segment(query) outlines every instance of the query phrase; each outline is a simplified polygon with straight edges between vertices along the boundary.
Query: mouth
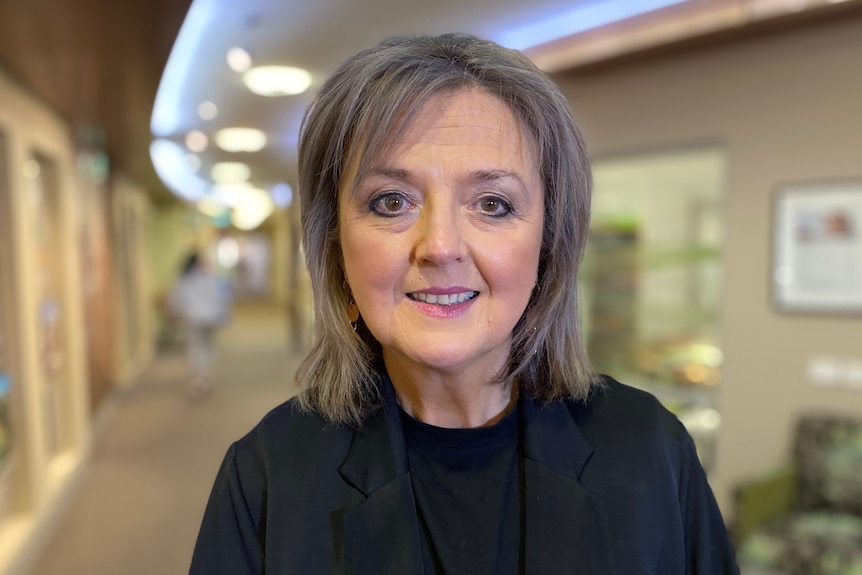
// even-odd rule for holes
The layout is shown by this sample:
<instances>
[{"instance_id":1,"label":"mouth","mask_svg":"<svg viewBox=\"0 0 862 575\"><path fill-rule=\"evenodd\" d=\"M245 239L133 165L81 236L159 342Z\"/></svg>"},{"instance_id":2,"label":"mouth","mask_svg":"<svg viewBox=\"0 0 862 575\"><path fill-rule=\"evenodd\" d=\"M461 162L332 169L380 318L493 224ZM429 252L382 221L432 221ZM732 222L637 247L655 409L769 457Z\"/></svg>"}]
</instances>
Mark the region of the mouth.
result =
<instances>
[{"instance_id":1,"label":"mouth","mask_svg":"<svg viewBox=\"0 0 862 575\"><path fill-rule=\"evenodd\" d=\"M430 305L449 306L467 302L479 295L479 291L468 291L464 292L447 294L433 294L422 292L413 292L406 294L408 298L414 301L425 303Z\"/></svg>"}]
</instances>

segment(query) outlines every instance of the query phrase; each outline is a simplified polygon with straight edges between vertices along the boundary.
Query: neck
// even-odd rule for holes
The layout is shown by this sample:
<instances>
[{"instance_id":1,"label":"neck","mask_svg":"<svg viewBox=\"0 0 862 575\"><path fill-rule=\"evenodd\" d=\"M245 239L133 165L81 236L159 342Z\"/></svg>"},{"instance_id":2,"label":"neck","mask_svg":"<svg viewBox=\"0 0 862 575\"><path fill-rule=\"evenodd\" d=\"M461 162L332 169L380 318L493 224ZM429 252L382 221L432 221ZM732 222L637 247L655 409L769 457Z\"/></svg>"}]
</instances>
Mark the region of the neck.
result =
<instances>
[{"instance_id":1,"label":"neck","mask_svg":"<svg viewBox=\"0 0 862 575\"><path fill-rule=\"evenodd\" d=\"M442 373L436 370L418 369L413 364L408 370L398 361L394 361L384 355L386 367L401 408L413 418L431 425L447 428L473 428L493 425L503 418L516 403L518 395L518 385L496 381L492 374L487 374L483 377L462 373Z\"/></svg>"}]
</instances>

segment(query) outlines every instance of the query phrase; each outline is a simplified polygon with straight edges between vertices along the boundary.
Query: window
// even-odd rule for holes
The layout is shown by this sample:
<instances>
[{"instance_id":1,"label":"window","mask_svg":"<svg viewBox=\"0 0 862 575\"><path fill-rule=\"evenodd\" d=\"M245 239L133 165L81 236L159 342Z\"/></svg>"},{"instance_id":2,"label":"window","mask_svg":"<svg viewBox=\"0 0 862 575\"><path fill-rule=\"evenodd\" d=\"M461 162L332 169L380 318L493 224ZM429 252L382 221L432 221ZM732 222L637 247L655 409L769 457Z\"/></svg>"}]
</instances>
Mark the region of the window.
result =
<instances>
[{"instance_id":1,"label":"window","mask_svg":"<svg viewBox=\"0 0 862 575\"><path fill-rule=\"evenodd\" d=\"M711 438L720 420L714 406L715 388L720 384L722 358L718 334L721 275L720 257L723 240L724 152L718 148L694 149L607 158L593 162L595 183L590 234L581 282L584 325L589 351L596 370L652 392L684 421L695 439L706 466L712 457Z\"/></svg>"}]
</instances>

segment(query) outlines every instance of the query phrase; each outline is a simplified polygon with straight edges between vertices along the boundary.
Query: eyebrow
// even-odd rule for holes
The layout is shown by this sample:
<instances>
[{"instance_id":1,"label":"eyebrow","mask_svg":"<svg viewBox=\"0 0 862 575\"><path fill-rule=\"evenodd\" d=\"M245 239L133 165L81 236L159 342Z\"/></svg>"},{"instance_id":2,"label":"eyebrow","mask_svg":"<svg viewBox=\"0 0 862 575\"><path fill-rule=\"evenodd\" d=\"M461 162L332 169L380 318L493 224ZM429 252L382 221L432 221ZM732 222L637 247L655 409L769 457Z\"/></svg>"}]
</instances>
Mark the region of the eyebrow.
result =
<instances>
[{"instance_id":1,"label":"eyebrow","mask_svg":"<svg viewBox=\"0 0 862 575\"><path fill-rule=\"evenodd\" d=\"M519 174L517 172L495 169L497 170L479 170L472 173L468 179L471 183L478 184L494 183L503 180L514 180L522 189L526 190L526 185Z\"/></svg>"},{"instance_id":2,"label":"eyebrow","mask_svg":"<svg viewBox=\"0 0 862 575\"><path fill-rule=\"evenodd\" d=\"M363 179L369 177L377 176L404 181L410 177L410 172L403 169L380 167L375 167L368 170Z\"/></svg>"},{"instance_id":3,"label":"eyebrow","mask_svg":"<svg viewBox=\"0 0 862 575\"><path fill-rule=\"evenodd\" d=\"M526 189L526 184L517 172L499 169L482 169L471 173L467 178L467 182L474 185L481 184L488 184L504 180L514 180L522 189ZM365 177L370 177L379 176L401 181L408 181L411 177L411 172L403 169L383 167L374 167L368 171Z\"/></svg>"}]
</instances>

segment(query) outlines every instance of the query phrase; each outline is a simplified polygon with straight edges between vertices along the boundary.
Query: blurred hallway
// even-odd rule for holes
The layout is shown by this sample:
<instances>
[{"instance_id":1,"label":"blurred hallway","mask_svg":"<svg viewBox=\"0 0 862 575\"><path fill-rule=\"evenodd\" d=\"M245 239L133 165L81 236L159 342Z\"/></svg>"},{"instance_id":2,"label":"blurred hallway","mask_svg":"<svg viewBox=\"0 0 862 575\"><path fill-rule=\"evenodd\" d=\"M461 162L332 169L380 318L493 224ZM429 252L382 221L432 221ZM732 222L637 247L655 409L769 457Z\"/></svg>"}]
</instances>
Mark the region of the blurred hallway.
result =
<instances>
[{"instance_id":1,"label":"blurred hallway","mask_svg":"<svg viewBox=\"0 0 862 575\"><path fill-rule=\"evenodd\" d=\"M289 348L283 310L269 303L239 304L232 324L219 335L219 365L215 391L202 401L191 401L186 397L184 356L180 348L160 354L131 390L119 393L100 416L94 439L93 456L77 494L31 574L36 575L128 575L179 574L187 571L201 516L218 466L229 444L248 431L265 413L294 393L293 377L300 355Z\"/></svg>"},{"instance_id":2,"label":"blurred hallway","mask_svg":"<svg viewBox=\"0 0 862 575\"><path fill-rule=\"evenodd\" d=\"M293 378L313 321L313 288L304 262L296 155L301 110L344 55L394 35L441 32L455 28L493 39L509 24L538 22L558 5L560 22L571 8L662 3L664 7L527 48L526 53L559 86L587 142L594 181L589 247L579 282L584 336L595 368L658 395L692 433L726 521L747 515L738 491L796 465L796 433L808 414L862 421L862 118L862 0L657 0L623 3L612 0L409 3L373 0L361 5L336 0L339 11L296 10L312 3L208 0L151 0L147 2L0 0L0 575L185 574L211 484L228 445L296 391ZM289 309L258 302L239 305L233 324L219 335L220 364L214 394L197 403L186 398L184 350L159 351L159 312L190 250L202 251L236 282L235 294L271 297ZM283 97L262 97L243 82L243 67L265 64L306 65L315 80L306 92ZM217 135L239 123L266 142L258 152L230 152ZM275 208L258 227L250 224L247 207ZM851 472L856 486L862 475L862 450L855 451ZM167 95L166 116L154 105L164 77ZM183 74L165 66L170 58L189 66ZM830 231L835 214L840 216L844 233Z\"/></svg>"}]
</instances>

